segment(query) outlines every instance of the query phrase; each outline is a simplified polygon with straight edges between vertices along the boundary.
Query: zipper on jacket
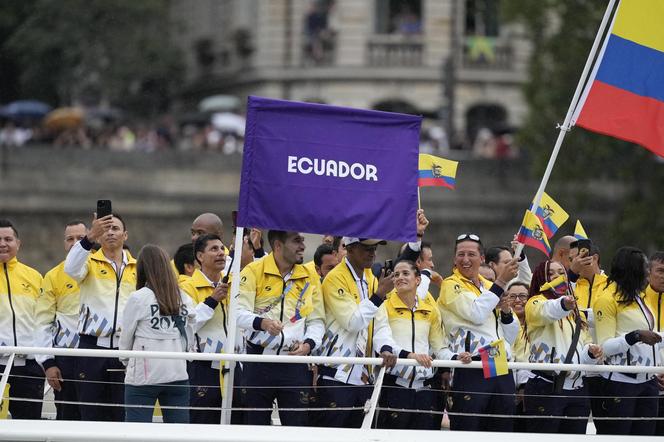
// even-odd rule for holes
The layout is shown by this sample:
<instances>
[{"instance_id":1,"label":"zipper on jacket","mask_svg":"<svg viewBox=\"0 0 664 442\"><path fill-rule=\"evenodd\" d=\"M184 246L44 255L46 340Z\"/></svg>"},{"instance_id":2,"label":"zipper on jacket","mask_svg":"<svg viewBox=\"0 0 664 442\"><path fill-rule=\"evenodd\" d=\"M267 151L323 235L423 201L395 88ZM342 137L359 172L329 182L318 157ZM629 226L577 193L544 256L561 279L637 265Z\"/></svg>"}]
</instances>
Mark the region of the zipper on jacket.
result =
<instances>
[{"instance_id":1,"label":"zipper on jacket","mask_svg":"<svg viewBox=\"0 0 664 442\"><path fill-rule=\"evenodd\" d=\"M116 287L115 300L114 313L113 324L111 332L110 341L110 349L114 348L114 336L116 331L117 323L118 309L120 289L122 277L124 272L125 268L121 267L121 271L119 275L115 270L115 268L113 269L116 276Z\"/></svg>"},{"instance_id":2,"label":"zipper on jacket","mask_svg":"<svg viewBox=\"0 0 664 442\"><path fill-rule=\"evenodd\" d=\"M280 318L280 322L283 324L284 309L285 297L285 293L281 298ZM283 330L280 332L281 338L281 340L278 348L276 354L279 355L283 346L285 338L283 331ZM282 293L284 293L286 289L286 281L283 281L282 286Z\"/></svg>"},{"instance_id":3,"label":"zipper on jacket","mask_svg":"<svg viewBox=\"0 0 664 442\"><path fill-rule=\"evenodd\" d=\"M221 306L223 321L223 327L226 338L228 336L227 325L226 320L227 322L227 319L225 309L222 301L218 304Z\"/></svg>"},{"instance_id":4,"label":"zipper on jacket","mask_svg":"<svg viewBox=\"0 0 664 442\"><path fill-rule=\"evenodd\" d=\"M589 280L589 294L588 298L587 307L585 308L590 309L591 307L591 302L593 289L593 285L594 279L593 282L590 282Z\"/></svg>"},{"instance_id":5,"label":"zipper on jacket","mask_svg":"<svg viewBox=\"0 0 664 442\"><path fill-rule=\"evenodd\" d=\"M410 309L411 315L411 340L412 352L415 353L415 329L414 312ZM412 366L412 374L411 379L409 384L409 388L412 388L415 378L416 370L416 366Z\"/></svg>"},{"instance_id":6,"label":"zipper on jacket","mask_svg":"<svg viewBox=\"0 0 664 442\"><path fill-rule=\"evenodd\" d=\"M656 321L657 321L657 331L661 333L661 326L660 328L661 318L661 311L662 299L662 295L661 291L658 295L658 305Z\"/></svg>"},{"instance_id":7,"label":"zipper on jacket","mask_svg":"<svg viewBox=\"0 0 664 442\"><path fill-rule=\"evenodd\" d=\"M86 312L85 314L85 318L83 321L83 325L81 329L81 334L84 334L88 323L90 312L89 307L86 306L85 308Z\"/></svg>"},{"instance_id":8,"label":"zipper on jacket","mask_svg":"<svg viewBox=\"0 0 664 442\"><path fill-rule=\"evenodd\" d=\"M57 338L60 331L62 329L62 325L60 321L58 320L56 320L57 326L56 330L55 330L53 335L52 342L54 347L58 347L58 345Z\"/></svg>"},{"instance_id":9,"label":"zipper on jacket","mask_svg":"<svg viewBox=\"0 0 664 442\"><path fill-rule=\"evenodd\" d=\"M8 299L12 315L12 327L14 343L14 346L18 346L17 340L16 323L16 316L13 304L12 297L11 287L7 267L7 263L3 264L5 276L7 284Z\"/></svg>"}]
</instances>

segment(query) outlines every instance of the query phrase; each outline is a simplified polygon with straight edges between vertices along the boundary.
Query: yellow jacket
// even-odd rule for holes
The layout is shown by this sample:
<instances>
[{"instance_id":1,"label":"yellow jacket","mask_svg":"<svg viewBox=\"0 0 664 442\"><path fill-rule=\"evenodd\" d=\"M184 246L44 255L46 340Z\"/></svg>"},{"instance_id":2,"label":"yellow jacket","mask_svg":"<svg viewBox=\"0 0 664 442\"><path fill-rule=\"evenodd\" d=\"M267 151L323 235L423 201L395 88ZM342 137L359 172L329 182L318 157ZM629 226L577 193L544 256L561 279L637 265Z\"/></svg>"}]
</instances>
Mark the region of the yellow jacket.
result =
<instances>
[{"instance_id":1,"label":"yellow jacket","mask_svg":"<svg viewBox=\"0 0 664 442\"><path fill-rule=\"evenodd\" d=\"M416 295L416 302L414 308L410 309L396 293L379 306L375 319L373 347L377 353L386 350L391 352L402 358L407 358L409 353L416 353L433 355L437 359L450 359L450 354L446 351L438 308L433 297L428 296L422 301ZM433 369L420 366L395 366L387 372L397 377L397 384L410 388L422 388L425 381L433 376Z\"/></svg>"},{"instance_id":2,"label":"yellow jacket","mask_svg":"<svg viewBox=\"0 0 664 442\"><path fill-rule=\"evenodd\" d=\"M543 295L537 295L530 298L525 307L529 356L529 362L538 363L564 363L571 344L573 335L576 328L573 312L565 310L560 299L548 299ZM592 340L587 328L582 328L575 349L571 363L578 364L594 364L598 361L591 358L588 352L588 347ZM583 386L582 372L568 371L563 389L574 390Z\"/></svg>"},{"instance_id":3,"label":"yellow jacket","mask_svg":"<svg viewBox=\"0 0 664 442\"><path fill-rule=\"evenodd\" d=\"M472 281L463 277L458 270L454 269L453 274L444 280L438 302L444 328L448 335L449 350L456 355L467 350L472 354L477 355L480 348L498 339L504 338L509 359L511 352L511 346L515 341L520 329L519 320L513 315L504 324L500 312L496 308L503 290L496 286L497 294L489 290L494 284L479 275L481 288L477 287ZM470 348L466 349L466 342L470 343Z\"/></svg>"},{"instance_id":4,"label":"yellow jacket","mask_svg":"<svg viewBox=\"0 0 664 442\"><path fill-rule=\"evenodd\" d=\"M78 284L64 272L64 260L44 275L41 294L37 301L36 310L37 336L38 346L66 348L77 348L79 339L78 330L78 318L80 303L80 290ZM53 356L48 355L40 355L35 359L42 364Z\"/></svg>"},{"instance_id":5,"label":"yellow jacket","mask_svg":"<svg viewBox=\"0 0 664 442\"><path fill-rule=\"evenodd\" d=\"M3 273L0 277L0 346L34 346L34 335L35 309L42 283L42 276L35 270L19 261L15 257L8 262L0 264ZM4 357L0 362L4 363Z\"/></svg>"},{"instance_id":6,"label":"yellow jacket","mask_svg":"<svg viewBox=\"0 0 664 442\"><path fill-rule=\"evenodd\" d=\"M648 306L653 314L655 319L655 325L654 330L658 332L664 332L664 292L656 292L650 284L646 289L645 294L646 302Z\"/></svg>"},{"instance_id":7,"label":"yellow jacket","mask_svg":"<svg viewBox=\"0 0 664 442\"><path fill-rule=\"evenodd\" d=\"M228 310L229 296L218 302L210 297L215 288L202 272L197 268L191 277L180 278L180 288L191 297L196 307L196 320L194 328L197 352L206 353L221 353L226 346L228 321Z\"/></svg>"},{"instance_id":8,"label":"yellow jacket","mask_svg":"<svg viewBox=\"0 0 664 442\"><path fill-rule=\"evenodd\" d=\"M92 253L82 247L80 242L73 246L66 258L64 268L66 273L80 285L80 306L78 328L80 334L98 337L97 345L110 348L117 348L121 330L122 316L126 302L130 294L136 290L136 261L126 249L124 253L124 268L119 276L114 268L104 255L102 249Z\"/></svg>"},{"instance_id":9,"label":"yellow jacket","mask_svg":"<svg viewBox=\"0 0 664 442\"><path fill-rule=\"evenodd\" d=\"M263 348L263 354L280 354L287 351L296 342L308 342L312 350L320 346L324 332L325 314L318 275L309 271L302 264L295 264L290 274L283 278L277 266L273 252L263 258L247 265L240 274L240 284L238 302L238 326L246 330L247 343ZM280 336L273 336L260 328L262 319L280 320L284 326Z\"/></svg>"},{"instance_id":10,"label":"yellow jacket","mask_svg":"<svg viewBox=\"0 0 664 442\"><path fill-rule=\"evenodd\" d=\"M326 321L326 328L319 354L326 356L369 356L373 354L373 321L381 302L375 294L378 287L378 281L369 269L364 269L362 283L363 289L360 293L350 262L346 258L326 275L322 285L323 297L325 305ZM365 384L362 378L363 374L369 378L369 371L363 372L363 367L347 364L327 364L329 376L341 382L357 385Z\"/></svg>"},{"instance_id":11,"label":"yellow jacket","mask_svg":"<svg viewBox=\"0 0 664 442\"><path fill-rule=\"evenodd\" d=\"M659 352L657 346L651 346L640 342L630 345L626 339L626 335L632 331L645 329L654 330L654 316L645 300L645 294L642 292L637 302L625 303L618 302L617 283L611 283L604 291L596 303L596 331L599 343L603 348L606 358L606 363L612 365L626 365L649 366L659 365ZM654 374L626 374L613 372L601 374L606 378L629 383L642 383L652 378Z\"/></svg>"}]
</instances>

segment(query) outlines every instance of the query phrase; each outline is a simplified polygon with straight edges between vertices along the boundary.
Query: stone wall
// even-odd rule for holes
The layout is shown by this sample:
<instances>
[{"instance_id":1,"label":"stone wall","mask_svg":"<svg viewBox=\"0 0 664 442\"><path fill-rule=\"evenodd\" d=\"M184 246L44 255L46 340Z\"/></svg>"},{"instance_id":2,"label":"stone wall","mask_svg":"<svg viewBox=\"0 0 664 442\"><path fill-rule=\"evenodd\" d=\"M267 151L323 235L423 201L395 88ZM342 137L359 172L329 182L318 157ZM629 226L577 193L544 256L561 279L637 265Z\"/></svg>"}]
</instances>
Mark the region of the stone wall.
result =
<instances>
[{"instance_id":1,"label":"stone wall","mask_svg":"<svg viewBox=\"0 0 664 442\"><path fill-rule=\"evenodd\" d=\"M6 173L0 168L0 217L13 219L20 233L22 242L20 259L44 272L63 258L62 235L64 224L71 219L90 220L98 199L111 199L115 210L126 219L131 250L137 252L143 244L150 242L161 245L171 253L180 245L190 240L189 229L192 220L199 213L210 211L221 215L226 227L225 240L231 242L230 212L236 208L242 157L208 153L164 152L156 153L122 152L28 147L10 150L6 156ZM434 243L436 260L442 273L447 273L451 266L451 247L458 233L471 232L479 234L487 245L507 243L517 230L525 209L535 193L538 182L529 177L527 164L519 162L500 163L493 161L464 160L459 169L456 191L437 188L422 188L421 201L432 223L426 239ZM595 208L576 213L560 201L573 216L563 230L570 234L577 216L581 217L587 230L601 239L607 219L605 202L597 195ZM311 257L318 243L316 235L308 238L307 258ZM391 244L378 255L381 261L397 250L398 244ZM535 251L530 256L536 262L543 256Z\"/></svg>"}]
</instances>

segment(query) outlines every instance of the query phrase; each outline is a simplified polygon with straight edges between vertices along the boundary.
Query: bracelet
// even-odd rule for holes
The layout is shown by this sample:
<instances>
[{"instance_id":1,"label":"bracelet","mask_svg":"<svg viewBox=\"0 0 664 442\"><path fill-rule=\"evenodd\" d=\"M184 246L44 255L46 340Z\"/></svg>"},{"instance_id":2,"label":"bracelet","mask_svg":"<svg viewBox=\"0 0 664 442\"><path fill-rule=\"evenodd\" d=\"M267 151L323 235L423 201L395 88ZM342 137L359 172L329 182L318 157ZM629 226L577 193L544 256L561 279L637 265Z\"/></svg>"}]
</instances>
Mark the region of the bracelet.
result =
<instances>
[{"instance_id":1,"label":"bracelet","mask_svg":"<svg viewBox=\"0 0 664 442\"><path fill-rule=\"evenodd\" d=\"M503 285L501 286L506 286L509 284L501 279L497 278L494 282L500 286Z\"/></svg>"}]
</instances>

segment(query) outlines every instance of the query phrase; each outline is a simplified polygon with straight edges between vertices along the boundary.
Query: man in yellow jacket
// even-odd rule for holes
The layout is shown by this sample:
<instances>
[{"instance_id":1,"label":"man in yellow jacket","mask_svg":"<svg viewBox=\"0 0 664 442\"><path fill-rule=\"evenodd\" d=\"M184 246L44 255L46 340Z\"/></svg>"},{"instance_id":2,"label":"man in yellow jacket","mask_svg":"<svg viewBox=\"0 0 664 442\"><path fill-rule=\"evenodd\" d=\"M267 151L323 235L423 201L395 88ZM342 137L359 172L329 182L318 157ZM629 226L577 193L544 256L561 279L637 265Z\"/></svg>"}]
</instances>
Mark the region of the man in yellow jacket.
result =
<instances>
[{"instance_id":1,"label":"man in yellow jacket","mask_svg":"<svg viewBox=\"0 0 664 442\"><path fill-rule=\"evenodd\" d=\"M649 259L650 265L649 284L646 290L646 302L653 313L655 318L653 331L662 334L664 331L664 251L656 251ZM664 436L664 375L659 374L658 381L660 390L659 405L659 416L660 420L657 422L656 435ZM663 356L661 360L664 360Z\"/></svg>"},{"instance_id":2,"label":"man in yellow jacket","mask_svg":"<svg viewBox=\"0 0 664 442\"><path fill-rule=\"evenodd\" d=\"M0 346L34 346L34 336L35 308L43 278L37 271L18 261L16 257L20 244L18 232L9 220L0 219L0 264L3 273L0 277ZM32 356L27 357L16 354L10 373L9 381L11 398L43 399L43 372ZM9 409L13 419L40 419L42 403L10 400ZM5 370L8 355L0 353L0 372Z\"/></svg>"},{"instance_id":3,"label":"man in yellow jacket","mask_svg":"<svg viewBox=\"0 0 664 442\"><path fill-rule=\"evenodd\" d=\"M64 260L45 275L42 288L42 292L37 303L36 315L38 328L37 333L38 346L46 347L77 348L79 339L78 330L78 318L80 299L80 290L78 284L64 272ZM42 365L48 382L53 389L56 401L77 402L78 398L74 381L69 381L76 378L75 358L49 355L39 355L35 358ZM64 246L66 254L79 241L87 234L87 226L81 221L76 220L66 224L64 234ZM56 403L56 419L61 420L80 420L79 404L61 403Z\"/></svg>"},{"instance_id":4,"label":"man in yellow jacket","mask_svg":"<svg viewBox=\"0 0 664 442\"><path fill-rule=\"evenodd\" d=\"M387 294L393 288L392 279L383 274L379 280L371 272L378 244L386 244L382 240L344 237L343 242L346 248L347 254L335 268L327 274L322 286L326 315L326 329L322 344L318 353L325 356L358 357L370 357L374 355L373 342L373 333L374 319ZM372 390L373 367L345 364L334 364L319 366L318 393L318 405L324 408L344 408L353 407L357 409L327 412L323 425L333 427L359 428L362 422L362 409ZM387 368L393 367L397 357L389 351L381 352Z\"/></svg>"},{"instance_id":5,"label":"man in yellow jacket","mask_svg":"<svg viewBox=\"0 0 664 442\"><path fill-rule=\"evenodd\" d=\"M448 336L449 350L454 354L470 352L474 360L480 360L479 349L499 339L504 339L509 358L512 346L520 330L519 321L513 317L509 304L501 301L508 283L517 275L518 267L517 258L511 259L502 269L493 283L480 276L479 269L484 259L484 248L478 235L472 234L462 234L457 237L455 244L453 274L444 280L438 301L444 328ZM455 371L452 384L452 412L472 415L451 415L450 429L455 430L478 431L512 431L512 419L482 418L477 415L492 414L510 415L514 413L515 407L514 401L515 387L514 379L511 374L484 379L480 370L462 369Z\"/></svg>"},{"instance_id":6,"label":"man in yellow jacket","mask_svg":"<svg viewBox=\"0 0 664 442\"><path fill-rule=\"evenodd\" d=\"M79 348L88 349L118 349L123 312L128 297L136 288L136 260L123 248L128 236L124 221L116 213L99 219L95 218L87 235L73 246L67 255L64 266L65 273L78 282L80 289L80 309L78 327L79 337ZM77 391L80 401L87 402L124 404L124 367L118 358L103 358L79 357L76 362L77 366ZM122 407L108 407L87 405L80 408L82 420L111 421L124 421L124 411ZM97 252L91 253L92 245L96 240L102 246Z\"/></svg>"},{"instance_id":7,"label":"man in yellow jacket","mask_svg":"<svg viewBox=\"0 0 664 442\"><path fill-rule=\"evenodd\" d=\"M267 237L273 252L265 257L246 266L240 275L240 290L238 300L238 327L244 328L247 341L247 354L282 355L308 355L321 344L325 326L325 313L318 276L303 266L304 238L300 233L270 230ZM251 408L267 408L267 411L252 411L247 413L247 425L270 425L271 405L276 398L280 408L305 408L309 406L309 390L310 378L307 364L244 363L244 384L247 388L246 405ZM280 418L283 425L305 426L308 421L306 412L280 410Z\"/></svg>"}]
</instances>

